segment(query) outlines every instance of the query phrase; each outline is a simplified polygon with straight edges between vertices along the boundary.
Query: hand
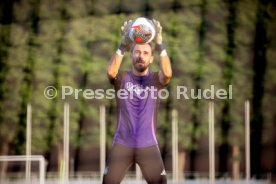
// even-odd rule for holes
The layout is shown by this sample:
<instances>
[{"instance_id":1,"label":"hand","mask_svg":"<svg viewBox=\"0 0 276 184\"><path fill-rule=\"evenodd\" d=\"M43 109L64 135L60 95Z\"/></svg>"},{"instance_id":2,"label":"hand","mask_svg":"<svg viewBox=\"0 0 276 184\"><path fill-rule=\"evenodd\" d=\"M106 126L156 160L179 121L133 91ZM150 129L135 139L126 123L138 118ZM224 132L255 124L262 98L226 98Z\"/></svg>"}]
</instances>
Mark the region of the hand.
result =
<instances>
[{"instance_id":1,"label":"hand","mask_svg":"<svg viewBox=\"0 0 276 184\"><path fill-rule=\"evenodd\" d=\"M119 47L123 46L125 50L125 51L129 49L131 42L130 38L129 37L129 32L132 21L133 20L127 20L129 21L125 21L123 25L122 27L121 25L121 46Z\"/></svg>"},{"instance_id":2,"label":"hand","mask_svg":"<svg viewBox=\"0 0 276 184\"><path fill-rule=\"evenodd\" d=\"M162 27L159 21L158 21L154 19L153 18L153 22L155 26L156 33L155 40L156 44L161 45L162 45L162 40L163 42L162 37Z\"/></svg>"}]
</instances>

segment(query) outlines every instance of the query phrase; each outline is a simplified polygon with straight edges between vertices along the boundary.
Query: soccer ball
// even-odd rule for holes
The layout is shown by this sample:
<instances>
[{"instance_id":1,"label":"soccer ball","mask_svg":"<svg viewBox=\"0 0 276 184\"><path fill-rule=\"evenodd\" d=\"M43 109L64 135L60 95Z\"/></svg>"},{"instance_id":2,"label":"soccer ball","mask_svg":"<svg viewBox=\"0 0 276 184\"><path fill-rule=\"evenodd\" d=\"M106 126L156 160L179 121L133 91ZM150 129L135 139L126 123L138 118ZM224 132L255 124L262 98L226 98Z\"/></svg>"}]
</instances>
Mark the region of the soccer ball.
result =
<instances>
[{"instance_id":1,"label":"soccer ball","mask_svg":"<svg viewBox=\"0 0 276 184\"><path fill-rule=\"evenodd\" d=\"M136 18L138 19L133 20L129 31L129 36L132 41L138 44L143 44L151 42L155 36L155 27L152 21L148 19L143 17Z\"/></svg>"}]
</instances>

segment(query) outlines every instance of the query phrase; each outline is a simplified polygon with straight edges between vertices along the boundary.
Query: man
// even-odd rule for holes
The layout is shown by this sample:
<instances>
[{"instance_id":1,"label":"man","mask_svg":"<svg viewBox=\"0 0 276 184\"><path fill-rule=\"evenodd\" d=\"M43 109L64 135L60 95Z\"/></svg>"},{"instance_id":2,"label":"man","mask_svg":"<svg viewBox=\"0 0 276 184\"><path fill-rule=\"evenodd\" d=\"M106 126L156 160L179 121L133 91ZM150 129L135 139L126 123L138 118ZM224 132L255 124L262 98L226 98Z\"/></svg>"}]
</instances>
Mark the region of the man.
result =
<instances>
[{"instance_id":1,"label":"man","mask_svg":"<svg viewBox=\"0 0 276 184\"><path fill-rule=\"evenodd\" d=\"M170 60L162 44L162 28L159 22L154 20L156 31L155 44L159 54L160 70L157 72L150 71L149 66L154 61L152 44L135 44L131 46L129 39L127 35L131 21L126 22L122 28L122 38L120 46L109 62L107 69L107 74L110 81L114 86L116 92L123 89L130 95L129 98L120 98L116 95L117 109L117 119L118 123L113 145L105 170L103 180L103 184L116 184L120 183L130 166L135 163L138 164L146 181L150 184L156 184L167 183L166 174L155 134L158 106L158 91L166 86L170 81L172 74ZM132 61L132 70L125 72L119 71L119 69L125 53L129 48Z\"/></svg>"}]
</instances>

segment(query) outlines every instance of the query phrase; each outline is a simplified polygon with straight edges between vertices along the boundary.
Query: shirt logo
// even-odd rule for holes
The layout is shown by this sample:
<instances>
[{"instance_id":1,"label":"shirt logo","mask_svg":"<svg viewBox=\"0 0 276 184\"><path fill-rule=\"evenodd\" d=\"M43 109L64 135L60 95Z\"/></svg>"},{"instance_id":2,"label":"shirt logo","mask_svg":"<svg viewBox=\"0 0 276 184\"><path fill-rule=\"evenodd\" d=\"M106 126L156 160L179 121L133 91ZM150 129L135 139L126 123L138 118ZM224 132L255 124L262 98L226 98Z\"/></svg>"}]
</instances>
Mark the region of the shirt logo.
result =
<instances>
[{"instance_id":1,"label":"shirt logo","mask_svg":"<svg viewBox=\"0 0 276 184\"><path fill-rule=\"evenodd\" d=\"M132 82L129 82L125 83L125 90L126 88L129 92L133 93L134 92L138 95L139 95L144 92L147 92L150 88L148 86L144 87L143 85L135 84L132 83Z\"/></svg>"}]
</instances>

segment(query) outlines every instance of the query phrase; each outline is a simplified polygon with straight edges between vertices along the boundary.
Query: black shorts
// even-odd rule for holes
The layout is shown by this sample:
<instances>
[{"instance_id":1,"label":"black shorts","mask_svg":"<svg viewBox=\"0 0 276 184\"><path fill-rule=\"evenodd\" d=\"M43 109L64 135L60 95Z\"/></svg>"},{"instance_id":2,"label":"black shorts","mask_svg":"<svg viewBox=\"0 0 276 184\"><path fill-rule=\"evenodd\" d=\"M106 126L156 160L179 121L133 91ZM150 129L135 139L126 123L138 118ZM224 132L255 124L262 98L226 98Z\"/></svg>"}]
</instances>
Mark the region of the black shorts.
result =
<instances>
[{"instance_id":1,"label":"black shorts","mask_svg":"<svg viewBox=\"0 0 276 184\"><path fill-rule=\"evenodd\" d=\"M135 163L137 163L141 169L143 176L147 182L147 183L152 184L163 184L167 183L166 174L160 152L158 146L156 145L144 148L129 148L119 144L114 144L109 157L104 173L103 180L103 184L118 184L121 182L129 168Z\"/></svg>"}]
</instances>

